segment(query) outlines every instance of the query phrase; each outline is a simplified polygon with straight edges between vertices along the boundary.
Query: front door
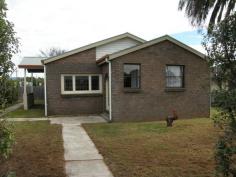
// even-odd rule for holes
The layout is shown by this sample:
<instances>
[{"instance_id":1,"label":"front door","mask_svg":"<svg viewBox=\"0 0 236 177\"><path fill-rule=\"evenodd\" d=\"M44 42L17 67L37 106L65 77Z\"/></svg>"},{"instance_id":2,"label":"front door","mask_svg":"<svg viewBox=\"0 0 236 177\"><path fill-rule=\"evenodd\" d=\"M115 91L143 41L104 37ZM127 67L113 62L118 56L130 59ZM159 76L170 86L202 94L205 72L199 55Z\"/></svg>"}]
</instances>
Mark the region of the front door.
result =
<instances>
[{"instance_id":1,"label":"front door","mask_svg":"<svg viewBox=\"0 0 236 177\"><path fill-rule=\"evenodd\" d=\"M105 98L106 102L106 110L109 111L109 83L108 76L105 80L105 90L106 94L105 92L106 100Z\"/></svg>"}]
</instances>

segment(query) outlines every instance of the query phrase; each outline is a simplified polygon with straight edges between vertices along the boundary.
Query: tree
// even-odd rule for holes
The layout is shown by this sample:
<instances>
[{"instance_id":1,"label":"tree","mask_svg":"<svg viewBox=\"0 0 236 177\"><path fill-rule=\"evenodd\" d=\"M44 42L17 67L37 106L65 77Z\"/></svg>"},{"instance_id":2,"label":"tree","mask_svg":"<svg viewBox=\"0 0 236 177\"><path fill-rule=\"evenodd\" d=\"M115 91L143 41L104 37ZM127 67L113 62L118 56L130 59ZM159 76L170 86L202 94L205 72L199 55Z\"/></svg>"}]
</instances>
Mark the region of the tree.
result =
<instances>
[{"instance_id":1,"label":"tree","mask_svg":"<svg viewBox=\"0 0 236 177\"><path fill-rule=\"evenodd\" d=\"M222 128L224 133L221 135L217 143L215 156L216 160L216 171L218 176L236 176L236 39L236 12L234 14L226 18L218 24L214 26L210 32L205 35L203 44L208 54L209 63L212 68L220 68L221 72L217 73L219 78L223 78L223 82L227 83L227 88L217 91L214 104L218 107L218 113L213 117L216 123Z\"/></svg>"},{"instance_id":2,"label":"tree","mask_svg":"<svg viewBox=\"0 0 236 177\"><path fill-rule=\"evenodd\" d=\"M193 26L201 26L206 20L208 16L209 15L210 15L210 19L208 27L214 26L215 24L220 22L224 17L227 17L231 15L235 10L236 0L180 0L179 3L179 10L185 10L185 13L190 20Z\"/></svg>"},{"instance_id":3,"label":"tree","mask_svg":"<svg viewBox=\"0 0 236 177\"><path fill-rule=\"evenodd\" d=\"M7 9L6 5L5 0L0 0L0 102L1 106L5 108L5 104L6 104L9 91L9 81L10 73L14 71L13 70L14 65L11 59L14 54L18 52L18 48L19 44L18 40L15 36L15 32L13 28L13 24L7 20L6 13ZM1 119L0 122L0 158L2 157L7 158L11 150L11 149L13 142L13 135L12 130L6 121Z\"/></svg>"},{"instance_id":4,"label":"tree","mask_svg":"<svg viewBox=\"0 0 236 177\"><path fill-rule=\"evenodd\" d=\"M233 15L228 17L220 23L213 28L211 32L204 36L203 45L207 52L210 65L214 69L218 68L216 73L217 77L222 79L222 81L227 83L227 86L229 90L236 88L236 34L236 13Z\"/></svg>"},{"instance_id":5,"label":"tree","mask_svg":"<svg viewBox=\"0 0 236 177\"><path fill-rule=\"evenodd\" d=\"M15 36L15 32L13 28L13 24L7 20L6 15L7 8L5 2L5 0L0 0L0 103L3 108L7 101L6 98L6 94L8 89L7 84L9 80L9 75L10 77L11 72L13 72L14 64L11 60L12 56L18 52L19 41L18 40Z\"/></svg>"},{"instance_id":6,"label":"tree","mask_svg":"<svg viewBox=\"0 0 236 177\"><path fill-rule=\"evenodd\" d=\"M223 74L225 74L222 72L224 72L221 68L220 64L219 66L215 66L211 68L211 72L212 76L211 74L212 83L217 85L216 91L218 89L223 90L221 89L225 88L226 84L226 79Z\"/></svg>"},{"instance_id":7,"label":"tree","mask_svg":"<svg viewBox=\"0 0 236 177\"><path fill-rule=\"evenodd\" d=\"M66 52L66 50L54 47L52 47L44 51L42 50L40 50L40 56L43 57L52 57L60 55Z\"/></svg>"}]
</instances>

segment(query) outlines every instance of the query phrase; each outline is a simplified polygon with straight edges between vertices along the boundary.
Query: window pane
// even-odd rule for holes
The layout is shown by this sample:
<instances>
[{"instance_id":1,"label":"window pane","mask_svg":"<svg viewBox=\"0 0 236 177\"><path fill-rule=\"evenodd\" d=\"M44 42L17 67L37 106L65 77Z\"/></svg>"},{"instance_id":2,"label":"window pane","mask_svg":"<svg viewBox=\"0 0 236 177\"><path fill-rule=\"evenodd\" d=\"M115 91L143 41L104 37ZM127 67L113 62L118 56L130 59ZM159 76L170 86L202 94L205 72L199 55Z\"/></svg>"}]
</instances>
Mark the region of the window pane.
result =
<instances>
[{"instance_id":1,"label":"window pane","mask_svg":"<svg viewBox=\"0 0 236 177\"><path fill-rule=\"evenodd\" d=\"M181 70L182 66L167 66L167 76L182 76L182 68Z\"/></svg>"},{"instance_id":2,"label":"window pane","mask_svg":"<svg viewBox=\"0 0 236 177\"><path fill-rule=\"evenodd\" d=\"M127 88L139 88L140 86L140 65L129 64L125 64L124 67L124 87Z\"/></svg>"},{"instance_id":3,"label":"window pane","mask_svg":"<svg viewBox=\"0 0 236 177\"><path fill-rule=\"evenodd\" d=\"M72 77L73 76L64 76L64 90L67 91L73 91Z\"/></svg>"},{"instance_id":4,"label":"window pane","mask_svg":"<svg viewBox=\"0 0 236 177\"><path fill-rule=\"evenodd\" d=\"M92 76L91 78L92 86L92 90L99 90L99 76Z\"/></svg>"},{"instance_id":5,"label":"window pane","mask_svg":"<svg viewBox=\"0 0 236 177\"><path fill-rule=\"evenodd\" d=\"M169 87L183 87L183 77L184 73L183 68L185 67L181 66L167 66L166 69L166 86Z\"/></svg>"},{"instance_id":6,"label":"window pane","mask_svg":"<svg viewBox=\"0 0 236 177\"><path fill-rule=\"evenodd\" d=\"M182 77L167 77L167 87L182 87Z\"/></svg>"},{"instance_id":7,"label":"window pane","mask_svg":"<svg viewBox=\"0 0 236 177\"><path fill-rule=\"evenodd\" d=\"M89 90L89 85L88 76L76 76L76 89L77 91L84 90Z\"/></svg>"}]
</instances>

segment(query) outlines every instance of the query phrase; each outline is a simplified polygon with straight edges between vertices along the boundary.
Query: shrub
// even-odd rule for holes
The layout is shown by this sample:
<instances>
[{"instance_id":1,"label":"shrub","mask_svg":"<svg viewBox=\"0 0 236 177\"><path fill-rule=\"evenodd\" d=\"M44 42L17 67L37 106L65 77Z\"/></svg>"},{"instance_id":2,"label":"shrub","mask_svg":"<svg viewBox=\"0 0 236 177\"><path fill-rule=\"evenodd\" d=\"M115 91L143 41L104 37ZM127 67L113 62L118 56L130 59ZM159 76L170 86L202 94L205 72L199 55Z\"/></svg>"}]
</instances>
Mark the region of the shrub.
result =
<instances>
[{"instance_id":1,"label":"shrub","mask_svg":"<svg viewBox=\"0 0 236 177\"><path fill-rule=\"evenodd\" d=\"M222 128L224 133L221 135L216 146L216 151L215 155L216 163L216 168L217 176L222 176L227 177L232 176L236 176L236 89L228 91L223 90L218 92L217 93L215 99L215 103L218 108L219 106L218 113L214 115L214 121L218 126Z\"/></svg>"},{"instance_id":2,"label":"shrub","mask_svg":"<svg viewBox=\"0 0 236 177\"><path fill-rule=\"evenodd\" d=\"M0 121L0 158L5 159L7 159L9 156L12 150L12 148L14 141L13 127L12 124L3 119L1 120Z\"/></svg>"}]
</instances>

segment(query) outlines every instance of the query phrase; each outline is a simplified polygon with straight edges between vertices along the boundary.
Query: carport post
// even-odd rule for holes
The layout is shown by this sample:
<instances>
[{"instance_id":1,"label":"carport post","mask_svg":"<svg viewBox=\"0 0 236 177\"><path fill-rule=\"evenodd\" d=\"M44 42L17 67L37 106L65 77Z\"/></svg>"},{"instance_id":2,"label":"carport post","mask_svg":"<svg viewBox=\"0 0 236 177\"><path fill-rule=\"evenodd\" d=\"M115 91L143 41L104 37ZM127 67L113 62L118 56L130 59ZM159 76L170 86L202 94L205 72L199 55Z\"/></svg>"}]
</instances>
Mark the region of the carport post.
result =
<instances>
[{"instance_id":1,"label":"carport post","mask_svg":"<svg viewBox=\"0 0 236 177\"><path fill-rule=\"evenodd\" d=\"M24 87L23 98L24 110L28 110L28 106L27 93L26 79L26 67L24 70Z\"/></svg>"},{"instance_id":2,"label":"carport post","mask_svg":"<svg viewBox=\"0 0 236 177\"><path fill-rule=\"evenodd\" d=\"M33 73L31 73L31 93L33 93Z\"/></svg>"},{"instance_id":3,"label":"carport post","mask_svg":"<svg viewBox=\"0 0 236 177\"><path fill-rule=\"evenodd\" d=\"M47 89L46 76L46 65L44 65L44 94L45 108L45 114L46 118L48 114L47 107Z\"/></svg>"}]
</instances>

